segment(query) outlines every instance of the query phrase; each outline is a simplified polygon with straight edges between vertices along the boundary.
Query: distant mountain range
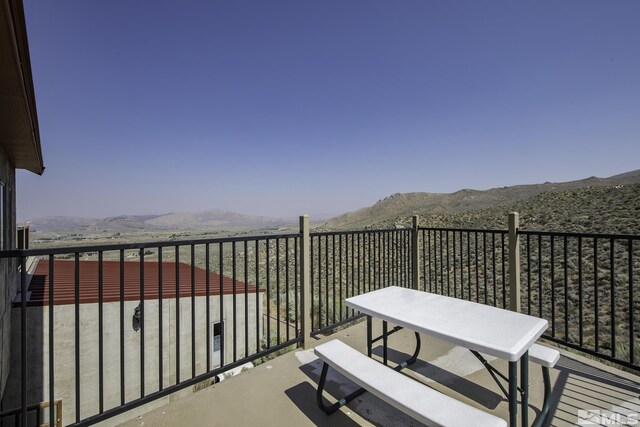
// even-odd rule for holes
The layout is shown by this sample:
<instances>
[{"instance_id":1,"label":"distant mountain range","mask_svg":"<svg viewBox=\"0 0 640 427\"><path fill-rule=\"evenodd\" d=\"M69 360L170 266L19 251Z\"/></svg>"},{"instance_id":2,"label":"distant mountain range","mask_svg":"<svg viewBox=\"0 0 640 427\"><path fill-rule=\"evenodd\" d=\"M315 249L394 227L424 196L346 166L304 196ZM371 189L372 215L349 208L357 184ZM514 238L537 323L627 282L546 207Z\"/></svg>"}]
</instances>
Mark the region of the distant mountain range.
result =
<instances>
[{"instance_id":1,"label":"distant mountain range","mask_svg":"<svg viewBox=\"0 0 640 427\"><path fill-rule=\"evenodd\" d=\"M55 232L60 234L87 233L123 233L142 231L206 228L229 228L248 227L263 228L294 225L296 220L246 215L238 213L220 210L211 210L200 212L182 212L157 215L127 215L104 218L88 218L68 216L50 216L38 218L28 221L35 232L42 231Z\"/></svg>"}]
</instances>

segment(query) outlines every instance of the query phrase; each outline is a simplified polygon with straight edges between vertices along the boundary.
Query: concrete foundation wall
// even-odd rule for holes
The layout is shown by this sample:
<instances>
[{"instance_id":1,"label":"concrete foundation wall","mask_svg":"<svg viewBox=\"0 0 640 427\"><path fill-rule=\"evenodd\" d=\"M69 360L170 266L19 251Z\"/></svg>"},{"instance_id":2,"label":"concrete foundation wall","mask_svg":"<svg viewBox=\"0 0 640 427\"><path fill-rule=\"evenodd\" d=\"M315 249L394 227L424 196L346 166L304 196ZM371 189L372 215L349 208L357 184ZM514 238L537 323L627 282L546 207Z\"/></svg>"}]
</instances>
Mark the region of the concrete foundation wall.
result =
<instances>
[{"instance_id":1,"label":"concrete foundation wall","mask_svg":"<svg viewBox=\"0 0 640 427\"><path fill-rule=\"evenodd\" d=\"M124 346L125 368L124 375L125 401L130 402L141 397L141 372L144 372L144 393L147 395L159 390L159 366L161 353L163 388L176 383L176 349L179 336L180 381L192 378L191 297L180 299L180 330L176 329L176 299L162 301L163 321L161 329L159 323L159 300L147 300L144 306L144 367L141 367L141 331L134 331L132 324L133 312L139 301L126 301L124 305ZM63 421L65 425L75 422L76 399L75 386L76 371L75 354L75 305L60 305L54 307L54 382L55 398L63 401ZM81 304L80 309L80 419L99 413L99 349L98 304ZM49 307L29 307L28 312L28 404L49 400ZM104 350L104 411L121 405L120 347L120 302L103 304L104 322L103 342ZM206 297L195 297L195 375L207 372L207 351L211 351L211 363L213 369L213 349L207 349L206 310ZM12 340L14 373L10 377L3 404L7 407L19 407L20 361L20 331L15 329ZM233 361L233 300L231 295L224 297L224 331L225 365ZM245 314L244 295L238 295L236 310L236 356L239 360L245 356ZM261 326L256 324L256 294L248 294L248 354L256 353L256 330ZM220 321L220 298L211 296L210 301L211 334L213 334L213 324ZM13 322L20 323L20 307L13 309ZM258 294L258 319L262 317L262 294ZM166 403L166 398L156 402L158 406ZM163 341L160 352L160 333ZM213 347L213 336L209 341Z\"/></svg>"},{"instance_id":2,"label":"concrete foundation wall","mask_svg":"<svg viewBox=\"0 0 640 427\"><path fill-rule=\"evenodd\" d=\"M11 302L15 294L17 283L17 262L12 259L2 259L0 262L0 398L2 397L10 369L11 345ZM5 185L7 192L7 199L4 214L2 220L4 227L8 227L8 232L5 234L10 238L9 247L13 247L15 239L15 226L16 222L15 205L15 169L9 160L1 146L0 149L0 179Z\"/></svg>"}]
</instances>

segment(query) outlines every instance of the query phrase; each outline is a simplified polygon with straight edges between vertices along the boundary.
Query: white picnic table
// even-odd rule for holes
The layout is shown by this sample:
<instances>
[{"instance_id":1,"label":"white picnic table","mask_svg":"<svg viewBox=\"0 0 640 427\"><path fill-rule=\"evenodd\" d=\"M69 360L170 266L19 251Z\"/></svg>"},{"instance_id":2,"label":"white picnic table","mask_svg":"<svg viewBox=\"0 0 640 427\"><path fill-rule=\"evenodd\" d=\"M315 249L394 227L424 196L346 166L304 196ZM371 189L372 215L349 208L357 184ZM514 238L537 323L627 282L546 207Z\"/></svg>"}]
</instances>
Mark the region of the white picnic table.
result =
<instances>
[{"instance_id":1,"label":"white picnic table","mask_svg":"<svg viewBox=\"0 0 640 427\"><path fill-rule=\"evenodd\" d=\"M371 317L383 320L384 357L386 365L387 322L415 331L416 333L434 337L471 350L509 361L509 371L508 376L509 426L517 426L517 398L521 393L522 417L522 426L528 425L528 350L549 326L546 320L531 316L473 302L406 288L392 286L345 299L348 306L367 315L369 357L371 353ZM520 393L518 389L518 364L521 372Z\"/></svg>"}]
</instances>

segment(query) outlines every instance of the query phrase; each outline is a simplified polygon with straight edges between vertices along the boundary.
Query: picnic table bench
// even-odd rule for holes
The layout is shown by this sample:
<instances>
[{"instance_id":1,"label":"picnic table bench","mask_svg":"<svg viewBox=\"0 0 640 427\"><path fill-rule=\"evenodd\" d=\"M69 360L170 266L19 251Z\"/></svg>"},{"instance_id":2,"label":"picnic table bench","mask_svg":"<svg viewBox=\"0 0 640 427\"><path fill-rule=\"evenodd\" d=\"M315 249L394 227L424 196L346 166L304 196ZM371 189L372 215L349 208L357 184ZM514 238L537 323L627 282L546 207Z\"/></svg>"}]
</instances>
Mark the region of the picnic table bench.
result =
<instances>
[{"instance_id":1,"label":"picnic table bench","mask_svg":"<svg viewBox=\"0 0 640 427\"><path fill-rule=\"evenodd\" d=\"M426 425L435 426L447 426L506 427L506 421L439 392L391 368L372 359L339 340L335 339L315 347L315 354L324 362L318 394L318 403L328 413L334 412L343 404L342 400L331 406L326 406L322 401L322 392L326 378L328 365L352 381L391 405Z\"/></svg>"},{"instance_id":2,"label":"picnic table bench","mask_svg":"<svg viewBox=\"0 0 640 427\"><path fill-rule=\"evenodd\" d=\"M545 390L543 407L533 425L540 426L548 415L551 392L549 370L559 359L559 351L535 343L548 326L546 320L472 302L399 287L389 287L346 299L347 305L367 315L367 356L336 340L317 346L316 353L324 363L317 395L318 405L329 414L367 390L427 425L455 426L460 425L506 425L505 421L434 390L398 372L416 360L420 346L420 334L432 336L469 349L481 360L509 401L509 425L517 426L518 395L522 406L522 426L528 425L528 361L542 365ZM387 336L403 328L409 328L416 333L416 350L411 358L393 368L387 367ZM362 387L330 406L323 404L322 393L329 365ZM486 361L482 354L486 354L509 361L509 374L504 375ZM371 359L372 342L383 339L383 364ZM374 339L371 332L372 316L383 320L383 336ZM500 382L500 378L508 382L508 391ZM520 384L518 388L518 363L521 371ZM387 323L398 325L389 332Z\"/></svg>"}]
</instances>

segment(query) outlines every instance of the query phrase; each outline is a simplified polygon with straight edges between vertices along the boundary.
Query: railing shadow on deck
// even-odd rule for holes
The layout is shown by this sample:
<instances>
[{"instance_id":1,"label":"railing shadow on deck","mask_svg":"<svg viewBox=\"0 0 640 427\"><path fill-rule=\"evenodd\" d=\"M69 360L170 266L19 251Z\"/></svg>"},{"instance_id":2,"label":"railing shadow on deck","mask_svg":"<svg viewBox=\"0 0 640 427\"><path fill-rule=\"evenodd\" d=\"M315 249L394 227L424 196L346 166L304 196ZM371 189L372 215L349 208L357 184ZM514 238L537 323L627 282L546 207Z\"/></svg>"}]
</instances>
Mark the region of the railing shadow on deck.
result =
<instances>
[{"instance_id":1,"label":"railing shadow on deck","mask_svg":"<svg viewBox=\"0 0 640 427\"><path fill-rule=\"evenodd\" d=\"M637 414L640 410L640 383L628 377L624 377L573 358L562 356L555 368L559 373L553 391L552 404L550 410L552 415L551 420L556 419L575 424L578 409L585 409L618 413L623 415L630 414ZM575 401L583 404L583 408L577 408ZM567 407L573 408L568 412Z\"/></svg>"}]
</instances>

